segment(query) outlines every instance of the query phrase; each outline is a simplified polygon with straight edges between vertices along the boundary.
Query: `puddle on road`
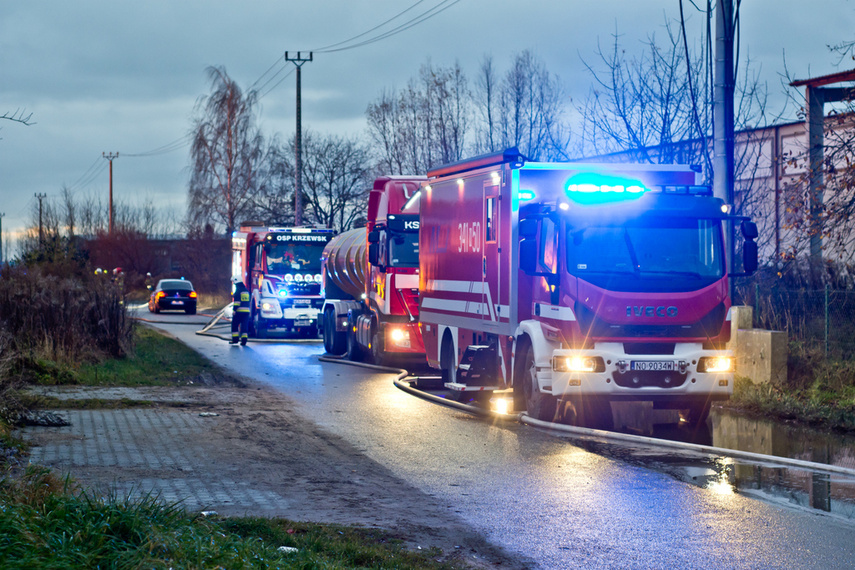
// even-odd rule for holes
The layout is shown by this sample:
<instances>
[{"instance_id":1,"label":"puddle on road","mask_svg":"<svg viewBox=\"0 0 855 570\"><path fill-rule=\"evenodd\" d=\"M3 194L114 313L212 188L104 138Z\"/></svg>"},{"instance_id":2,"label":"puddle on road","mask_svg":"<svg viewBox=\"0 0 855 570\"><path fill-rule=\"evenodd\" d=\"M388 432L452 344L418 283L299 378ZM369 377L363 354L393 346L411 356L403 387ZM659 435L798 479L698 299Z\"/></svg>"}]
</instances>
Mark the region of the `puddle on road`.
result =
<instances>
[{"instance_id":1,"label":"puddle on road","mask_svg":"<svg viewBox=\"0 0 855 570\"><path fill-rule=\"evenodd\" d=\"M738 493L768 502L821 511L855 521L855 476L851 476L726 457L712 457L694 452L585 439L570 436L574 444L599 454L664 472L678 479L723 495ZM855 471L855 437L817 431L813 429L742 417L722 410L712 410L708 424L694 429L679 423L676 411L654 410L651 403L612 403L616 431L630 434L832 465ZM452 398L443 391L430 391L437 397ZM483 405L483 401L469 401L473 405Z\"/></svg>"},{"instance_id":2,"label":"puddle on road","mask_svg":"<svg viewBox=\"0 0 855 570\"><path fill-rule=\"evenodd\" d=\"M679 479L722 494L737 492L767 501L823 511L855 521L855 477L805 469L767 464L732 458L691 459L684 453L668 451L660 453L647 448L642 450L605 451L612 456L631 454L620 458L644 464L669 473ZM617 404L614 410L616 425L621 432L813 462L855 470L855 437L818 431L813 429L742 417L725 411L713 410L707 426L694 430L674 422L668 411L659 411L637 405L623 407Z\"/></svg>"}]
</instances>

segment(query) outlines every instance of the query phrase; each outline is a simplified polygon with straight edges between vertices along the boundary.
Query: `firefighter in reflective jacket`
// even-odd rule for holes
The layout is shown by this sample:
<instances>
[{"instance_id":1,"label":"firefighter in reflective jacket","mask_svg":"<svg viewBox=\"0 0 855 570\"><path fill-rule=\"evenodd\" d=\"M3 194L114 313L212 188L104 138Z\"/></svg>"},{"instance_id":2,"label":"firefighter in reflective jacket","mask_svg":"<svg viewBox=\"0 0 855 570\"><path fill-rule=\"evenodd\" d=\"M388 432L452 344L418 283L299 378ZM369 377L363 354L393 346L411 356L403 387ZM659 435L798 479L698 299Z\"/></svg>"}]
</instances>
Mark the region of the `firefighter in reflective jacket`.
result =
<instances>
[{"instance_id":1,"label":"firefighter in reflective jacket","mask_svg":"<svg viewBox=\"0 0 855 570\"><path fill-rule=\"evenodd\" d=\"M235 289L233 295L233 314L231 324L231 337L230 344L236 344L239 340L241 345L246 345L248 336L247 329L248 321L250 313L250 295L243 282L238 279L233 279Z\"/></svg>"}]
</instances>

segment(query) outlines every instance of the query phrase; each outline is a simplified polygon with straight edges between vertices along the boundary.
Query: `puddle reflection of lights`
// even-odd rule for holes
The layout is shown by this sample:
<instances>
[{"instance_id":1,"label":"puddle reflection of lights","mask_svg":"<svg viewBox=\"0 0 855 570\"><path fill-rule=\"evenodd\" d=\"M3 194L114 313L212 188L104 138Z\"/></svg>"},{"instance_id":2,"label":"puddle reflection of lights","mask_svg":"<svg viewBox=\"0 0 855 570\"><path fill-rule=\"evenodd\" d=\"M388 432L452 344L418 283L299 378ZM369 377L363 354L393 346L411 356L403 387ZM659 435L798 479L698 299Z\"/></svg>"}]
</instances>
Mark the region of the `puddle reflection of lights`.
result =
<instances>
[{"instance_id":1,"label":"puddle reflection of lights","mask_svg":"<svg viewBox=\"0 0 855 570\"><path fill-rule=\"evenodd\" d=\"M709 481L706 486L707 489L718 495L726 496L735 494L735 490L730 480L727 472L723 472L718 475L718 477Z\"/></svg>"},{"instance_id":2,"label":"puddle reflection of lights","mask_svg":"<svg viewBox=\"0 0 855 570\"><path fill-rule=\"evenodd\" d=\"M707 489L718 495L725 496L736 494L735 487L731 479L732 470L734 465L733 458L723 458L717 462L718 466L718 471L717 476L710 478L706 486Z\"/></svg>"}]
</instances>

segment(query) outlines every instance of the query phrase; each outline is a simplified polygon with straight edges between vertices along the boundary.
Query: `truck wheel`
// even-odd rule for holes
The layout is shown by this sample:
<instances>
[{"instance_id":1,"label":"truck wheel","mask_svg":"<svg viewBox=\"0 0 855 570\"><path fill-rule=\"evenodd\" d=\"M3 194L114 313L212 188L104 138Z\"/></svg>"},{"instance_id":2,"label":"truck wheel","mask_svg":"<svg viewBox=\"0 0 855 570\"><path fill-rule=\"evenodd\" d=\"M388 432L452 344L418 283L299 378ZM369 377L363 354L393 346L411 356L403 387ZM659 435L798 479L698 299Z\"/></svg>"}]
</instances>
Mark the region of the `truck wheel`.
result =
<instances>
[{"instance_id":1,"label":"truck wheel","mask_svg":"<svg viewBox=\"0 0 855 570\"><path fill-rule=\"evenodd\" d=\"M330 308L324 312L323 334L324 346L327 353L335 355L340 355L346 352L347 348L347 333L343 331L336 331L336 318L334 309Z\"/></svg>"},{"instance_id":2,"label":"truck wheel","mask_svg":"<svg viewBox=\"0 0 855 570\"><path fill-rule=\"evenodd\" d=\"M440 357L440 364L442 376L442 383L456 383L456 378L457 366L453 343L451 337L446 334L446 335L443 339Z\"/></svg>"},{"instance_id":3,"label":"truck wheel","mask_svg":"<svg viewBox=\"0 0 855 570\"><path fill-rule=\"evenodd\" d=\"M686 410L680 410L681 417L690 427L694 428L706 423L711 409L711 402L707 401L693 403Z\"/></svg>"},{"instance_id":4,"label":"truck wheel","mask_svg":"<svg viewBox=\"0 0 855 570\"><path fill-rule=\"evenodd\" d=\"M593 429L609 430L613 429L614 425L611 404L608 400L592 397L586 397L581 399L574 398L566 402L566 411L563 419L567 423L581 427L585 427Z\"/></svg>"},{"instance_id":5,"label":"truck wheel","mask_svg":"<svg viewBox=\"0 0 855 570\"><path fill-rule=\"evenodd\" d=\"M347 345L347 349L346 354L348 359L355 362L361 361L363 358L363 350L359 345L354 332L352 330L348 330L346 335Z\"/></svg>"},{"instance_id":6,"label":"truck wheel","mask_svg":"<svg viewBox=\"0 0 855 570\"><path fill-rule=\"evenodd\" d=\"M536 378L536 369L532 347L525 347L525 353L522 358L520 379L523 383L522 386L526 404L527 414L532 417L542 421L553 422L557 420L557 405L556 398L549 394L545 394L539 391Z\"/></svg>"},{"instance_id":7,"label":"truck wheel","mask_svg":"<svg viewBox=\"0 0 855 570\"><path fill-rule=\"evenodd\" d=\"M252 336L259 339L263 339L267 337L267 330L260 317L259 312L255 311L253 316L251 329L250 334Z\"/></svg>"},{"instance_id":8,"label":"truck wheel","mask_svg":"<svg viewBox=\"0 0 855 570\"><path fill-rule=\"evenodd\" d=\"M388 363L385 353L382 339L376 325L372 325L371 334L371 355L373 363L379 366L386 366Z\"/></svg>"}]
</instances>

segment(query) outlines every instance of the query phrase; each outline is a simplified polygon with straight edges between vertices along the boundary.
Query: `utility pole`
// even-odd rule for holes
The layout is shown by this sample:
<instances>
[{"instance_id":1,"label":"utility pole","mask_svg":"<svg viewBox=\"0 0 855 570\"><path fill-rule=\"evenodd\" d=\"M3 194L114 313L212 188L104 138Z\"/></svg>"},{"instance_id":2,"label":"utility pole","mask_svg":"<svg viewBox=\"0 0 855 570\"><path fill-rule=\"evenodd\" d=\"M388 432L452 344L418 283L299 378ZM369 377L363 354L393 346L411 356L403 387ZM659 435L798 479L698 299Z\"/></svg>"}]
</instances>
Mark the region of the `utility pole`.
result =
<instances>
[{"instance_id":1,"label":"utility pole","mask_svg":"<svg viewBox=\"0 0 855 570\"><path fill-rule=\"evenodd\" d=\"M734 93L735 88L733 55L734 49L734 33L736 21L732 0L719 0L716 5L716 42L714 78L714 162L713 183L714 195L733 208L734 204ZM726 233L726 250L728 254L727 268L729 273L734 273L733 260L735 251L734 242L735 229L731 223L730 231ZM731 290L733 285L731 280L730 286Z\"/></svg>"},{"instance_id":2,"label":"utility pole","mask_svg":"<svg viewBox=\"0 0 855 570\"><path fill-rule=\"evenodd\" d=\"M35 196L39 201L39 244L40 250L43 246L43 199L46 198L46 194L42 193L36 193Z\"/></svg>"},{"instance_id":3,"label":"utility pole","mask_svg":"<svg viewBox=\"0 0 855 570\"><path fill-rule=\"evenodd\" d=\"M312 52L309 52L308 58L303 58L298 50L296 57L289 57L289 52L285 51L285 60L294 63L296 67L296 134L295 145L296 149L295 170L295 226L302 226L302 164L301 141L302 137L301 116L301 68L304 63L312 61Z\"/></svg>"},{"instance_id":4,"label":"utility pole","mask_svg":"<svg viewBox=\"0 0 855 570\"><path fill-rule=\"evenodd\" d=\"M102 156L108 160L109 164L109 222L108 233L111 237L113 234L113 167L113 160L119 156L118 151L115 154L111 153L107 154L102 152Z\"/></svg>"},{"instance_id":5,"label":"utility pole","mask_svg":"<svg viewBox=\"0 0 855 570\"><path fill-rule=\"evenodd\" d=\"M2 266L3 262L3 256L2 237L2 219L5 215L5 213L0 213L0 266Z\"/></svg>"}]
</instances>

